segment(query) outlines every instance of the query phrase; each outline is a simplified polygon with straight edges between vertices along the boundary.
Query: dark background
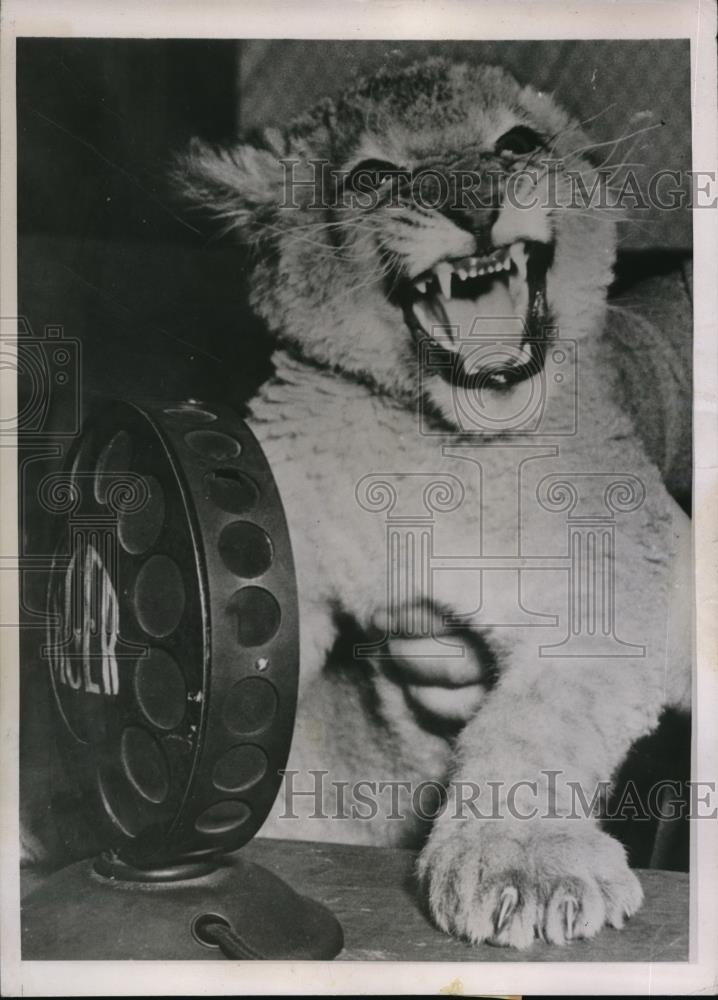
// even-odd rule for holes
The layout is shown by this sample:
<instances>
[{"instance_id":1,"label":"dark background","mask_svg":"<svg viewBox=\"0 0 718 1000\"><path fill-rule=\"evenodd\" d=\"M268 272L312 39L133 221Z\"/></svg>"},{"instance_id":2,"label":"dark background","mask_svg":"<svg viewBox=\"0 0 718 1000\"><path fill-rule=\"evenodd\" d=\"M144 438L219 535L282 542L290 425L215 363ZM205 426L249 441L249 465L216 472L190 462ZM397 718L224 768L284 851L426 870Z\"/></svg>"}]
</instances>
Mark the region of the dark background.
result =
<instances>
[{"instance_id":1,"label":"dark background","mask_svg":"<svg viewBox=\"0 0 718 1000\"><path fill-rule=\"evenodd\" d=\"M17 45L18 141L18 251L20 311L35 339L42 340L47 326L61 327L64 338L78 343L78 363L73 387L83 415L94 399L110 396L165 398L209 397L239 405L269 373L267 338L245 307L245 274L242 255L230 242L218 240L211 224L178 207L166 180L172 154L196 134L214 142L230 139L239 128L282 122L359 71L436 52L507 65L521 81L556 91L561 101L582 119L596 116L589 129L598 141L610 141L650 122L665 123L626 149L643 170L690 168L689 42L449 42L443 43L53 39L19 39ZM35 502L40 478L59 463L72 438L67 417L68 395L51 394L44 429L56 436L26 435L21 448L21 554L26 557L49 554L56 525ZM39 652L41 630L31 627L42 615L45 575L28 571L23 574L23 755L28 783L54 772L57 764L49 733L49 707L28 681L45 675ZM624 290L645 275L672 271L690 251L691 227L688 211L640 215L623 228L617 282ZM689 754L687 723L671 715L659 735L636 746L629 773L645 784L660 778L687 778ZM636 865L647 866L653 847L654 823L626 821L621 831ZM685 829L661 860L662 867L688 867ZM20 400L29 391L20 374ZM621 146L612 163L629 153Z\"/></svg>"}]
</instances>

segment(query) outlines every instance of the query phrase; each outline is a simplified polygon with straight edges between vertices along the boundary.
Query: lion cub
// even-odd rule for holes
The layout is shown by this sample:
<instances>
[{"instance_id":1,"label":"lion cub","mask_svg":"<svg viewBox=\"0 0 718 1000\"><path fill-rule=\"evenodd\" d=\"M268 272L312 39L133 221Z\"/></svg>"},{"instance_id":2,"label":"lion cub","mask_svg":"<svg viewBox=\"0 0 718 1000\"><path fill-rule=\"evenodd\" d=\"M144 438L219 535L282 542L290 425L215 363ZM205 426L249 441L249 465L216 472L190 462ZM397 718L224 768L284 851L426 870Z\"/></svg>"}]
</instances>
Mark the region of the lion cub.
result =
<instances>
[{"instance_id":1,"label":"lion cub","mask_svg":"<svg viewBox=\"0 0 718 1000\"><path fill-rule=\"evenodd\" d=\"M586 135L548 96L520 86L501 69L432 60L366 79L335 102L326 100L282 131L268 130L264 145L217 150L196 143L180 164L181 183L190 198L218 213L251 249L251 305L276 337L275 374L251 403L251 424L271 462L288 516L298 575L301 619L301 680L297 727L285 785L264 832L276 836L386 844L423 843L418 872L434 920L445 930L470 939L527 948L537 937L558 944L620 924L641 905L642 892L620 845L597 824L601 793L634 740L654 729L663 706L685 698L689 663L670 599L676 539L685 532L683 519L621 410L604 342L615 241L615 214L576 200L597 179Z\"/></svg>"}]
</instances>

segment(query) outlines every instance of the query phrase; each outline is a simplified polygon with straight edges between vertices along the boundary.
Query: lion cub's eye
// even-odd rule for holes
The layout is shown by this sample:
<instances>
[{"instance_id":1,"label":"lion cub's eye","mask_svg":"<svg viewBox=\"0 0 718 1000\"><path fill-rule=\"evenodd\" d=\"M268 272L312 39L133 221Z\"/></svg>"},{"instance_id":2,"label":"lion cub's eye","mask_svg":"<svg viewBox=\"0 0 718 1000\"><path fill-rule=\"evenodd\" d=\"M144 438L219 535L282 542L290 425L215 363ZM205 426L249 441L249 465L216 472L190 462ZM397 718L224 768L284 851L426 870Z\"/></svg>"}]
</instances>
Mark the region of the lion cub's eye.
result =
<instances>
[{"instance_id":1,"label":"lion cub's eye","mask_svg":"<svg viewBox=\"0 0 718 1000\"><path fill-rule=\"evenodd\" d=\"M397 167L389 161L378 159L366 159L355 165L348 175L345 183L347 188L360 192L365 192L372 189L376 189L396 175Z\"/></svg>"},{"instance_id":2,"label":"lion cub's eye","mask_svg":"<svg viewBox=\"0 0 718 1000\"><path fill-rule=\"evenodd\" d=\"M495 145L495 151L497 155L521 156L531 153L543 144L543 138L529 126L519 125L511 129L498 139Z\"/></svg>"}]
</instances>

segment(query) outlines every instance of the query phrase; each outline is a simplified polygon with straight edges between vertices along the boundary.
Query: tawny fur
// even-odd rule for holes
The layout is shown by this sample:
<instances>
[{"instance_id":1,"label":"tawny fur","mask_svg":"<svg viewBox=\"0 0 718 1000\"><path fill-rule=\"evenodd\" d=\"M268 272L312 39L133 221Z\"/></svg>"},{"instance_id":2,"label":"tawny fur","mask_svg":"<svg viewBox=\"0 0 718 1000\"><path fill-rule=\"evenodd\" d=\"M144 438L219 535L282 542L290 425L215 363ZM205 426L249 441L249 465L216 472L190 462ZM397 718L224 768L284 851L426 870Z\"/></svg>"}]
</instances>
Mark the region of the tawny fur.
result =
<instances>
[{"instance_id":1,"label":"tawny fur","mask_svg":"<svg viewBox=\"0 0 718 1000\"><path fill-rule=\"evenodd\" d=\"M469 146L485 151L514 124L530 124L550 139L550 153L593 176L583 150L590 142L549 97L519 86L500 70L433 62L378 75L335 102L325 102L283 133L272 132L263 151L244 146L220 153L199 145L183 162L180 179L190 196L213 209L254 248L251 303L278 339L276 374L251 403L251 424L270 461L287 512L299 582L301 633L301 677L297 727L289 765L299 789L312 788L311 769L329 772L325 781L460 779L478 783L532 781L548 796L544 771L562 771L550 803L559 816L566 815L569 780L588 790L612 776L634 740L654 729L663 706L684 700L689 684L685 625L673 612L675 538L686 535L684 516L671 499L622 409L607 346L606 288L611 281L615 239L613 217L594 211L523 212L504 207L491 233L495 245L553 234L557 249L547 277L547 295L561 337L578 342L577 384L547 383L544 453L522 465L520 540L516 536L517 478L502 439L487 436L484 447L460 450L468 438L456 429L428 436L420 432L418 401L428 397L437 415L450 419L453 389L435 376L425 380L400 311L386 297L376 243L388 246L410 278L439 258L472 253L473 237L439 212L423 214L413 232L387 213L346 214L309 208L310 192L300 191L298 209L282 209L282 160L324 158L338 168L377 155L412 169ZM348 621L364 637L381 634L387 614L386 519L357 503L356 487L369 473L400 481L401 503L410 515L421 511L427 476L456 478L465 491L460 505L435 517L435 548L443 557L476 553L482 536L485 554L566 555L566 518L537 504L536 487L544 475L556 473L632 473L645 485L646 500L635 512L616 515L616 635L646 647L645 658L558 659L538 652L566 636L567 575L554 569L521 573L521 602L533 612L560 616L557 627L486 627L515 607L516 574L487 572L483 581L492 618L483 625L480 610L471 626L490 650L499 681L467 687L468 718L456 737L428 724L411 697L411 647L395 636L389 647L400 666L379 658L336 657L340 623ZM527 947L537 935L555 943L595 934L605 923L617 926L640 905L641 891L620 847L594 820L453 819L448 808L434 824L421 854L420 876L437 924L468 939ZM263 832L277 836L382 844L415 842L427 831L411 819L310 819L315 803L307 797L292 800L299 819L282 819L286 799L282 793ZM475 570L435 572L427 600L433 617L474 612L482 580ZM436 716L459 711L450 685L436 684ZM586 505L600 512L605 482L583 482ZM551 437L578 403L577 434ZM512 391L494 394L495 413L510 405ZM536 446L537 439L528 434L511 445ZM324 806L331 818L337 803L331 794Z\"/></svg>"}]
</instances>

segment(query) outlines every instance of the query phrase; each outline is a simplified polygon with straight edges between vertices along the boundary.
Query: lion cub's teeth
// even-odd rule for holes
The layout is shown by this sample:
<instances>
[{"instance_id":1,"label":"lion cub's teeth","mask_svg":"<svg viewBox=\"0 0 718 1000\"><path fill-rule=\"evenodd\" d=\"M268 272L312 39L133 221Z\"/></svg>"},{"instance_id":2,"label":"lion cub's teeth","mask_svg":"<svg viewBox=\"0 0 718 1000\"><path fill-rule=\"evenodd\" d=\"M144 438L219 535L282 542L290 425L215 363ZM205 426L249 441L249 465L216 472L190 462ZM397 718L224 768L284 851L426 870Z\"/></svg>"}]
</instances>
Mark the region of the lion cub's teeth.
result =
<instances>
[{"instance_id":1,"label":"lion cub's teeth","mask_svg":"<svg viewBox=\"0 0 718 1000\"><path fill-rule=\"evenodd\" d=\"M437 276L444 298L449 299L451 298L451 280L452 270L449 264L442 262L434 269Z\"/></svg>"},{"instance_id":2,"label":"lion cub's teeth","mask_svg":"<svg viewBox=\"0 0 718 1000\"><path fill-rule=\"evenodd\" d=\"M483 267L482 267L478 269L478 275L483 275L486 273L486 269Z\"/></svg>"},{"instance_id":3,"label":"lion cub's teeth","mask_svg":"<svg viewBox=\"0 0 718 1000\"><path fill-rule=\"evenodd\" d=\"M503 269L508 272L511 268L511 260L512 259L508 258L503 262Z\"/></svg>"},{"instance_id":4,"label":"lion cub's teeth","mask_svg":"<svg viewBox=\"0 0 718 1000\"><path fill-rule=\"evenodd\" d=\"M415 281L415 288L422 294L425 294L427 290L427 284L425 280L420 281Z\"/></svg>"},{"instance_id":5,"label":"lion cub's teeth","mask_svg":"<svg viewBox=\"0 0 718 1000\"><path fill-rule=\"evenodd\" d=\"M472 261L469 271L469 276L473 278L474 277L476 277L478 272L477 269L476 263Z\"/></svg>"},{"instance_id":6,"label":"lion cub's teeth","mask_svg":"<svg viewBox=\"0 0 718 1000\"><path fill-rule=\"evenodd\" d=\"M456 272L461 280L463 281L467 279L468 275L468 274L466 270L462 268L458 268Z\"/></svg>"}]
</instances>

